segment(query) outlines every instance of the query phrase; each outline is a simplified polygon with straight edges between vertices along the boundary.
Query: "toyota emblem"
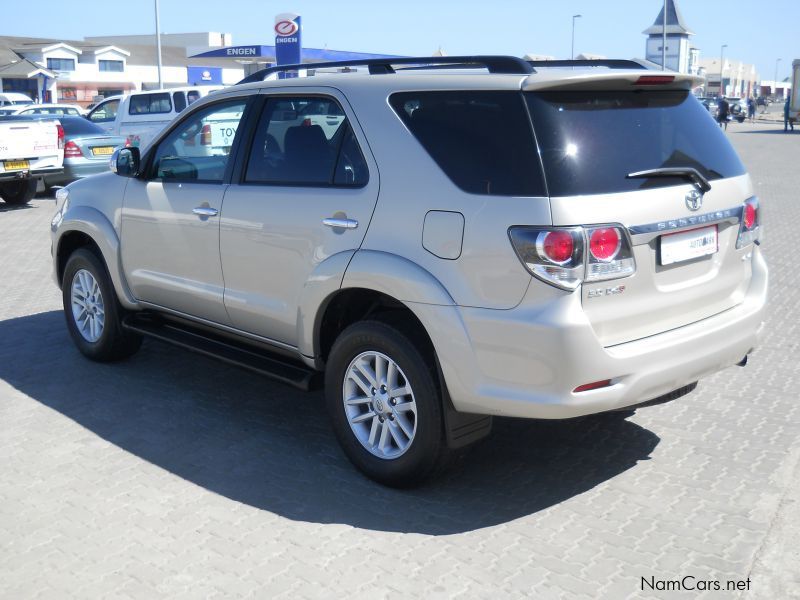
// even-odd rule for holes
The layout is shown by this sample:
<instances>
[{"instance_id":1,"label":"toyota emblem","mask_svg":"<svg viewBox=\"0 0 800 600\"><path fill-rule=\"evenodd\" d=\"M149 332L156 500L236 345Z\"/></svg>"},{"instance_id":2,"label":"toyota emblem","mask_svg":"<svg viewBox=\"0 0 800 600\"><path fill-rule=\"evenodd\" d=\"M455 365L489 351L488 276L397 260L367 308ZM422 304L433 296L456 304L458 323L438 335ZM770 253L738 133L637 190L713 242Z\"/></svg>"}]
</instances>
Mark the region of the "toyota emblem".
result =
<instances>
[{"instance_id":1,"label":"toyota emblem","mask_svg":"<svg viewBox=\"0 0 800 600\"><path fill-rule=\"evenodd\" d=\"M703 201L703 195L697 190L692 190L686 194L685 198L685 202L688 209L692 211L696 211L700 209L702 205Z\"/></svg>"}]
</instances>

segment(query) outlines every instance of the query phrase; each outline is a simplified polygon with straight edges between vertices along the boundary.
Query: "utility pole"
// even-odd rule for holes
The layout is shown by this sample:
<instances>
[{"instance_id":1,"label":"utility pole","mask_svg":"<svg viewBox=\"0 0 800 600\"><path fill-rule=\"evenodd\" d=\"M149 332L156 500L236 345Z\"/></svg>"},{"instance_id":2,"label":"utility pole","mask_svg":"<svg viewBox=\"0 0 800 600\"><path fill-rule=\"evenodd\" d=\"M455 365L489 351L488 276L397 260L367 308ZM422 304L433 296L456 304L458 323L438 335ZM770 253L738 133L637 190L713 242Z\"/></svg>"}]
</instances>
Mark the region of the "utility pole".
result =
<instances>
[{"instance_id":1,"label":"utility pole","mask_svg":"<svg viewBox=\"0 0 800 600\"><path fill-rule=\"evenodd\" d=\"M162 68L162 55L160 31L159 14L159 0L155 0L155 15L156 33L157 55L158 77L158 88L163 89Z\"/></svg>"},{"instance_id":2,"label":"utility pole","mask_svg":"<svg viewBox=\"0 0 800 600\"><path fill-rule=\"evenodd\" d=\"M719 93L720 97L724 97L723 80L724 64L723 62L724 50L727 46L727 44L723 44L721 47L720 62L720 74Z\"/></svg>"},{"instance_id":3,"label":"utility pole","mask_svg":"<svg viewBox=\"0 0 800 600\"><path fill-rule=\"evenodd\" d=\"M778 64L783 59L779 58L777 60L776 58L775 69L775 74L774 79L775 85L774 87L775 91L775 95L777 95L778 77Z\"/></svg>"},{"instance_id":4,"label":"utility pole","mask_svg":"<svg viewBox=\"0 0 800 600\"><path fill-rule=\"evenodd\" d=\"M667 37L666 33L667 21L667 0L664 0L663 13L663 19L662 42L662 71L666 70L666 43Z\"/></svg>"},{"instance_id":5,"label":"utility pole","mask_svg":"<svg viewBox=\"0 0 800 600\"><path fill-rule=\"evenodd\" d=\"M572 16L572 32L571 55L571 60L574 60L574 50L575 30L575 22L577 18L581 18L582 16L583 15L577 14Z\"/></svg>"}]
</instances>

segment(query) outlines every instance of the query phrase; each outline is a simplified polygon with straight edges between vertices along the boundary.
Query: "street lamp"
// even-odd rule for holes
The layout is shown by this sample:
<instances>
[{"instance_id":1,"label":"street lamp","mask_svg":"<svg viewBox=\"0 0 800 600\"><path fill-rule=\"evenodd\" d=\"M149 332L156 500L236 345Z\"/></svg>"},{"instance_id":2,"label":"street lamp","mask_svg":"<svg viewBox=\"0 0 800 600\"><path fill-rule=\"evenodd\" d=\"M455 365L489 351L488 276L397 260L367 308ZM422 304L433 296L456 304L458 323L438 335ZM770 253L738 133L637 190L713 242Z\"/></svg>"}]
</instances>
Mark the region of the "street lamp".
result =
<instances>
[{"instance_id":1,"label":"street lamp","mask_svg":"<svg viewBox=\"0 0 800 600\"><path fill-rule=\"evenodd\" d=\"M571 60L574 60L574 49L575 29L575 20L582 17L582 15L578 14L572 16L572 33L571 56Z\"/></svg>"},{"instance_id":2,"label":"street lamp","mask_svg":"<svg viewBox=\"0 0 800 600\"><path fill-rule=\"evenodd\" d=\"M721 45L720 64L720 78L719 89L720 89L719 93L720 97L724 97L723 82L723 77L724 67L723 69L724 62L723 64L724 49L729 46L726 44Z\"/></svg>"},{"instance_id":3,"label":"street lamp","mask_svg":"<svg viewBox=\"0 0 800 600\"><path fill-rule=\"evenodd\" d=\"M775 95L777 95L778 75L778 64L783 59L779 58L777 60L776 58L775 68L775 72L774 81L775 83L774 87L775 91Z\"/></svg>"},{"instance_id":4,"label":"street lamp","mask_svg":"<svg viewBox=\"0 0 800 600\"><path fill-rule=\"evenodd\" d=\"M157 53L158 77L158 88L163 89L162 72L162 55L160 34L159 13L159 0L155 0L155 19L156 31Z\"/></svg>"},{"instance_id":5,"label":"street lamp","mask_svg":"<svg viewBox=\"0 0 800 600\"><path fill-rule=\"evenodd\" d=\"M662 71L666 71L666 54L667 32L667 0L664 0L663 12L662 35Z\"/></svg>"}]
</instances>

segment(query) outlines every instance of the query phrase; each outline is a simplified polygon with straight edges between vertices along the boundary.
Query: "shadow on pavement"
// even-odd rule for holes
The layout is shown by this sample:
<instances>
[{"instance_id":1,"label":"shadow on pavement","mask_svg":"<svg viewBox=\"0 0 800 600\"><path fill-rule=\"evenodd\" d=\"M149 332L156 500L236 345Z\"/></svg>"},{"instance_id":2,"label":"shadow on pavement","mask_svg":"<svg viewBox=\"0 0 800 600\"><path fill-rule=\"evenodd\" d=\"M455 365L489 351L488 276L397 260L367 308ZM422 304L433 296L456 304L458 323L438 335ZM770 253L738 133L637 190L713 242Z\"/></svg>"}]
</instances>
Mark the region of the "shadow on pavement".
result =
<instances>
[{"instance_id":1,"label":"shadow on pavement","mask_svg":"<svg viewBox=\"0 0 800 600\"><path fill-rule=\"evenodd\" d=\"M0 201L0 212L9 212L28 209L36 208L28 204L18 204L14 205L10 204Z\"/></svg>"},{"instance_id":2,"label":"shadow on pavement","mask_svg":"<svg viewBox=\"0 0 800 600\"><path fill-rule=\"evenodd\" d=\"M767 135L774 134L782 134L786 135L791 134L796 132L792 131L786 132L781 128L777 129L773 129L763 130L765 129L757 130L738 130L733 133L740 134L763 134ZM781 127L783 126L776 125L776 127Z\"/></svg>"},{"instance_id":3,"label":"shadow on pavement","mask_svg":"<svg viewBox=\"0 0 800 600\"><path fill-rule=\"evenodd\" d=\"M531 514L578 495L646 460L660 440L654 433L624 419L631 413L615 413L566 421L496 420L492 436L477 446L453 470L426 486L409 492L385 488L361 476L342 455L330 429L320 393L304 394L245 371L159 343L146 341L138 355L120 364L94 364L77 353L67 333L61 311L54 311L0 322L0 377L31 398L55 410L113 444L192 483L233 500L292 519L320 523L339 523L366 529L439 535L461 533L502 523Z\"/></svg>"}]
</instances>

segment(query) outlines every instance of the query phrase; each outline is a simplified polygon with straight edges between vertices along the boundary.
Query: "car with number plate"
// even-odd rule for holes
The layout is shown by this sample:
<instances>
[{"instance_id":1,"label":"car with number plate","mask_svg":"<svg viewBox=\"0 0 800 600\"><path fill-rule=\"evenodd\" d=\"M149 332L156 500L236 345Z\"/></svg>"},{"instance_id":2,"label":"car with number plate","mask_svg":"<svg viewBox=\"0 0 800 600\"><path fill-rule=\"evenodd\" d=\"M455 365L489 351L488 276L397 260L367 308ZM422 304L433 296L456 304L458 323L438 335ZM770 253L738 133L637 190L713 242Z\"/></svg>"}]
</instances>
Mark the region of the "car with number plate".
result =
<instances>
[{"instance_id":1,"label":"car with number plate","mask_svg":"<svg viewBox=\"0 0 800 600\"><path fill-rule=\"evenodd\" d=\"M58 118L64 130L64 150L63 171L58 174L44 176L43 181L46 188L66 185L71 182L96 174L109 171L109 160L114 151L126 144L126 138L119 136L110 136L100 127L79 116L62 116Z\"/></svg>"},{"instance_id":2,"label":"car with number plate","mask_svg":"<svg viewBox=\"0 0 800 600\"><path fill-rule=\"evenodd\" d=\"M29 202L36 193L37 185L43 176L60 174L63 168L64 148L64 131L58 119L52 117L14 116L0 116L0 198L7 204L19 205Z\"/></svg>"},{"instance_id":3,"label":"car with number plate","mask_svg":"<svg viewBox=\"0 0 800 600\"><path fill-rule=\"evenodd\" d=\"M493 417L563 419L660 403L688 394L701 378L734 365L744 366L761 339L769 275L760 247L762 207L746 169L725 136L690 91L702 82L693 75L649 70L644 62L611 60L530 62L510 56L377 59L271 67L191 105L144 148L120 148L110 160L113 172L77 182L57 192L57 210L51 222L54 276L62 291L67 328L79 351L95 361L119 360L135 353L144 336L218 358L302 389L324 388L327 413L343 452L358 469L383 484L403 487L424 481L490 431ZM206 128L224 121L233 138L211 152L197 152ZM286 72L305 69L309 76L274 79Z\"/></svg>"}]
</instances>

